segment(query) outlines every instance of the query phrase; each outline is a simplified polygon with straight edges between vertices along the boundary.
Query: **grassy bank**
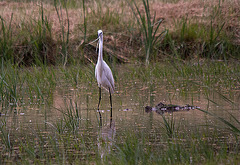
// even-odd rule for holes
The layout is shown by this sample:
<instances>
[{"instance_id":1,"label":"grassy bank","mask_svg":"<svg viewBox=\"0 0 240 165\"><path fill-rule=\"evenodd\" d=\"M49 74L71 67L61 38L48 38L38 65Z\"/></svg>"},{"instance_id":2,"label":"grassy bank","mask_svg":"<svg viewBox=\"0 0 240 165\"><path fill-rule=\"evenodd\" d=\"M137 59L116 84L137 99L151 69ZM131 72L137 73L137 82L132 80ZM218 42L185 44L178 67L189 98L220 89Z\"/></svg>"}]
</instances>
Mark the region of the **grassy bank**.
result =
<instances>
[{"instance_id":1,"label":"grassy bank","mask_svg":"<svg viewBox=\"0 0 240 165\"><path fill-rule=\"evenodd\" d=\"M91 41L96 38L96 33L98 29L102 29L104 33L105 47L105 53L108 59L123 62L143 61L147 59L151 61L157 61L163 58L173 57L181 59L191 59L202 58L228 60L229 58L239 59L239 4L237 1L198 1L191 0L187 1L155 1L148 4L136 1L134 5L131 1L119 1L115 2L101 1L86 2L84 1L69 1L65 2L53 1L48 3L42 2L27 2L1 1L1 43L0 49L2 53L1 60L20 65L25 65L30 66L35 64L39 65L43 63L49 65L64 65L79 62L83 63L96 61L96 56L94 45L86 45Z\"/></svg>"}]
</instances>

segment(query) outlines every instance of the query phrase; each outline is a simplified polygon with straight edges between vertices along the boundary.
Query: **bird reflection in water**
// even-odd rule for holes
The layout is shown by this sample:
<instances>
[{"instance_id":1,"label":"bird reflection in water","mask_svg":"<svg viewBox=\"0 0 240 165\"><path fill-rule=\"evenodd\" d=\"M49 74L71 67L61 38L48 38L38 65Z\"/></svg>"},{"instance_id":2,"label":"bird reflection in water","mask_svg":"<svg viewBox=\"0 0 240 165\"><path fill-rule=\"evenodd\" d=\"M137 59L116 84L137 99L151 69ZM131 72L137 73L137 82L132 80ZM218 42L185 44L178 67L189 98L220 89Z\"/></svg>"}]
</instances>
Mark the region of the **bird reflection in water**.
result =
<instances>
[{"instance_id":1,"label":"bird reflection in water","mask_svg":"<svg viewBox=\"0 0 240 165\"><path fill-rule=\"evenodd\" d=\"M98 140L97 138L98 144L98 151L100 155L102 160L103 160L105 156L111 153L112 147L114 142L114 138L116 133L115 122L114 120L110 120L110 123L105 126L100 127L98 134Z\"/></svg>"}]
</instances>

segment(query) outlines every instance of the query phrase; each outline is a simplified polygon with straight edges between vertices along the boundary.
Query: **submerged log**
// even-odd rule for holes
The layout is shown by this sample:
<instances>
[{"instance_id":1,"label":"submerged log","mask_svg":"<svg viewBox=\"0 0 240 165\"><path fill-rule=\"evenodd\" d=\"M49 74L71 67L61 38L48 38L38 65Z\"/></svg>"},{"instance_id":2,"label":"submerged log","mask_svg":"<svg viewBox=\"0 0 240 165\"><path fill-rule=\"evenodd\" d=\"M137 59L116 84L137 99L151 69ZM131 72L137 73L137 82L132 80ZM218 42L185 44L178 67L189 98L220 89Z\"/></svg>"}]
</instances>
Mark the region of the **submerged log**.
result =
<instances>
[{"instance_id":1,"label":"submerged log","mask_svg":"<svg viewBox=\"0 0 240 165\"><path fill-rule=\"evenodd\" d=\"M163 114L164 112L173 113L171 112L182 111L186 111L193 110L201 107L193 106L192 106L188 104L184 106L175 105L171 104L163 104L161 101L160 103L155 106L156 107L146 106L145 108L145 112L149 113L153 111L154 111L159 114Z\"/></svg>"}]
</instances>

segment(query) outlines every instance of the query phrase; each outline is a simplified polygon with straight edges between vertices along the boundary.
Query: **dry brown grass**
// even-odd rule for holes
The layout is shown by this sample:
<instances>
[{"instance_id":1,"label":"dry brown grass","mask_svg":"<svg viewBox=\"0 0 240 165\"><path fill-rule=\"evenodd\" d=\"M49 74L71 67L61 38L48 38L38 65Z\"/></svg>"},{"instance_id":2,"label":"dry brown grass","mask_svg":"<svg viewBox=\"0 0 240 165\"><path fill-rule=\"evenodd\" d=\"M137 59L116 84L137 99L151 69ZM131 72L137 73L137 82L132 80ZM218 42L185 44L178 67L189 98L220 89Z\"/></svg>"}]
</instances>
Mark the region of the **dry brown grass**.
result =
<instances>
[{"instance_id":1,"label":"dry brown grass","mask_svg":"<svg viewBox=\"0 0 240 165\"><path fill-rule=\"evenodd\" d=\"M208 18L212 15L214 7L218 6L218 0L209 1L193 0L188 1L182 0L177 3L171 3L155 2L151 3L152 15L155 11L157 19L163 18L165 21L165 27L173 30L174 26L174 22L178 19L185 18L197 20L203 22L209 23L210 19ZM27 21L33 19L41 19L39 13L40 7L40 3L36 3L8 2L4 1L0 3L0 14L2 18L4 18L7 23L9 21L12 13L14 14L13 23L16 27L23 21ZM231 31L235 31L237 37L239 37L240 21L240 2L237 0L225 0L221 5L221 11L220 15L216 19L216 21L225 21L226 23L225 29ZM83 23L83 15L82 8L75 9L68 9L70 27L69 28L72 39L75 35L78 29L79 25ZM44 4L44 10L45 14L49 20L52 24L52 30L55 35L61 34L61 26L59 22L57 14L55 10L54 6L48 4ZM132 19L131 12L127 5L123 5L125 9L120 9L118 8L122 2L120 1L115 3L108 7L111 12L121 12L124 10L125 16L124 18L127 23L127 19ZM67 18L65 10L62 10L62 15L63 21L67 26ZM90 13L97 8L97 4L92 5L86 10ZM102 13L106 12L106 7L104 7ZM216 22L217 25L220 22ZM123 29L124 32L127 29ZM143 6L142 9L143 12ZM88 21L91 22L91 20Z\"/></svg>"},{"instance_id":2,"label":"dry brown grass","mask_svg":"<svg viewBox=\"0 0 240 165\"><path fill-rule=\"evenodd\" d=\"M41 4L37 3L33 3L9 2L0 2L0 14L3 19L8 23L10 19L12 13L14 14L13 17L13 27L15 27L17 31L19 29L18 28L21 23L25 23L31 21L41 20L40 10L41 8ZM54 38L60 35L61 33L61 26L55 9L54 6L47 4L42 5L44 9L44 13L48 20L52 25L52 31L55 37ZM79 9L75 9L73 10L68 10L69 18L69 30L72 35L79 23L83 21L83 19L81 15L83 10ZM64 25L66 29L67 23L67 18L66 11L62 9L62 20L64 24Z\"/></svg>"},{"instance_id":3,"label":"dry brown grass","mask_svg":"<svg viewBox=\"0 0 240 165\"><path fill-rule=\"evenodd\" d=\"M162 3L160 2L151 4L152 8L153 9L151 10L156 12L156 16L158 19L162 19L161 18L165 20L165 26L169 29L174 31L176 27L174 24L175 21L184 18L188 18L188 20L193 20L196 22L200 22L208 26L210 25L212 15L213 15L214 11L218 6L219 5L218 0L208 1L195 0L187 1L182 0L177 3ZM240 1L236 0L227 0L222 3L221 4L220 12L213 21L216 26L217 26L225 22L225 24L224 29L229 32L233 32L235 37L235 41L239 44L240 44L240 8Z\"/></svg>"},{"instance_id":4,"label":"dry brown grass","mask_svg":"<svg viewBox=\"0 0 240 165\"><path fill-rule=\"evenodd\" d=\"M156 19L164 19L162 29L166 28L172 31L176 31L176 21L183 18L187 18L196 22L200 22L206 26L210 26L211 18L218 5L219 0L209 0L205 1L199 0L181 0L177 3L151 2L150 6L152 15L156 12ZM115 1L114 3L108 4L104 4L101 13L96 14L103 15L107 12L121 14L119 26L110 23L102 26L103 30L109 34L105 36L106 43L109 47L109 52L112 47L116 49L121 46L122 50L117 50L119 59L123 59L125 57L134 56L136 53L136 46L130 46L140 41L134 42L134 38L131 38L127 32L128 31L126 23L129 22L133 22L133 25L136 29L136 21L133 16L131 10L128 6L125 1ZM4 1L0 3L0 14L7 24L9 23L12 12L13 14L13 19L12 24L13 32L17 35L21 32L22 24L29 24L37 20L41 19L40 9L42 4L30 2L32 3L10 2ZM216 27L225 22L224 31L230 34L233 34L232 42L240 45L240 1L236 0L226 0L221 3L221 11L213 21ZM82 38L83 34L79 28L79 26L83 24L83 12L82 8L68 8L69 22L70 41L75 42ZM43 7L45 16L51 24L52 39L58 41L61 36L61 25L54 7L49 4L44 4ZM98 17L91 13L97 12L99 7L97 3L87 4L88 20L88 35L96 34L96 22L101 21L102 16ZM62 10L62 19L66 31L67 27L67 16L65 10ZM110 33L113 31L117 31L119 33L113 35ZM144 12L143 7L140 7L142 13ZM75 43L75 50L79 44ZM140 46L137 51L142 49ZM136 35L139 32L135 31ZM127 61L127 58L123 61Z\"/></svg>"}]
</instances>

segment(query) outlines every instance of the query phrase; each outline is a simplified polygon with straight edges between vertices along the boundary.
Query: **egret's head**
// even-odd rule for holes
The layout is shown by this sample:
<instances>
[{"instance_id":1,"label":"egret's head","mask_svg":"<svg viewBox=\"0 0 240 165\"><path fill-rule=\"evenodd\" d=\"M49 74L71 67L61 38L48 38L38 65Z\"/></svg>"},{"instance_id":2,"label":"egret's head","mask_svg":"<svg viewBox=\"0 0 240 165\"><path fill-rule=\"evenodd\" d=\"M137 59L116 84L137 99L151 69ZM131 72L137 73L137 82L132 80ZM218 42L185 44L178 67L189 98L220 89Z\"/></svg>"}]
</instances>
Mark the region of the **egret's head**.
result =
<instances>
[{"instance_id":1,"label":"egret's head","mask_svg":"<svg viewBox=\"0 0 240 165\"><path fill-rule=\"evenodd\" d=\"M98 37L99 39L103 39L103 34L102 30L98 30Z\"/></svg>"}]
</instances>

